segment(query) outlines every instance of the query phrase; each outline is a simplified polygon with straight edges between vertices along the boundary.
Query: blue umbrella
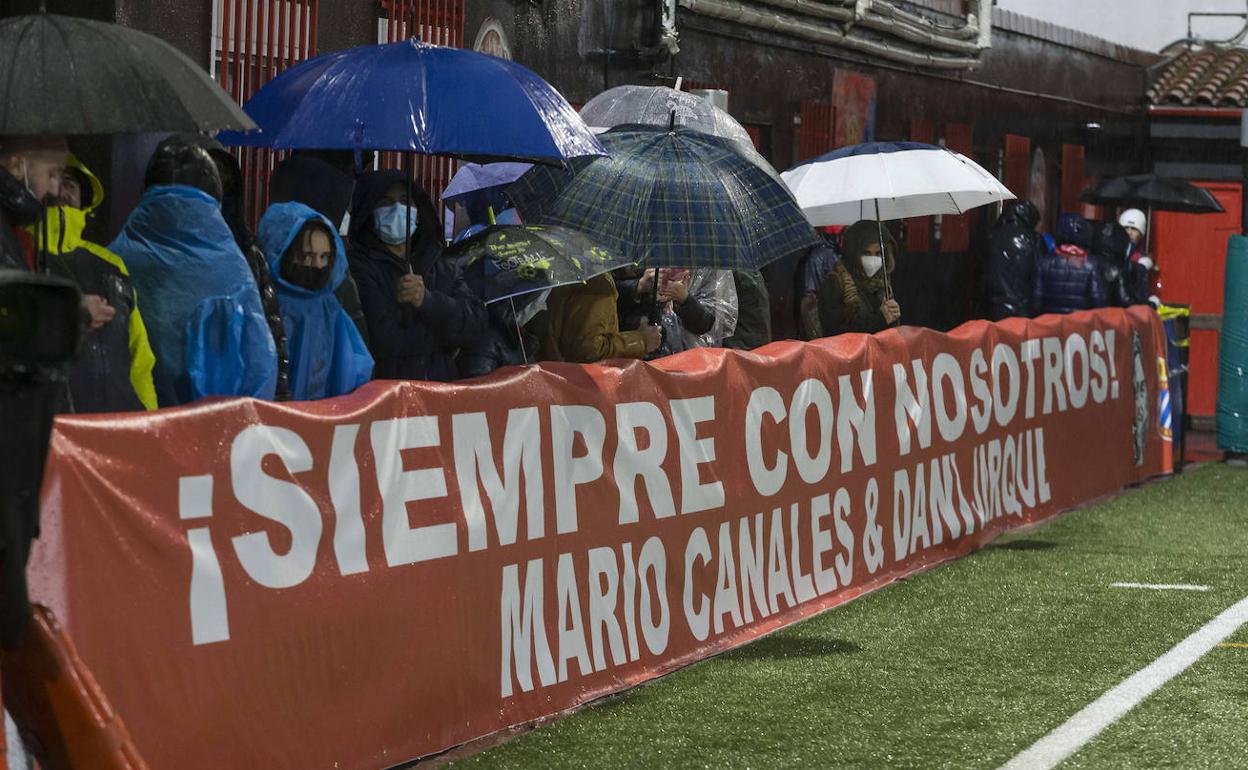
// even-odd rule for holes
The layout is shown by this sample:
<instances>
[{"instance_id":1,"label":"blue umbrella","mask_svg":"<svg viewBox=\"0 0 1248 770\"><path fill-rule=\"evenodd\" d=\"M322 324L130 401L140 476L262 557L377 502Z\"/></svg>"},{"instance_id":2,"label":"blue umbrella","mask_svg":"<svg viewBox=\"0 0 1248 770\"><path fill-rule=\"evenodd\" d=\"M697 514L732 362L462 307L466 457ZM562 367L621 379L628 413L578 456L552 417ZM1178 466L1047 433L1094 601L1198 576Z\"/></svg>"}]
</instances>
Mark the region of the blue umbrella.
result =
<instances>
[{"instance_id":1,"label":"blue umbrella","mask_svg":"<svg viewBox=\"0 0 1248 770\"><path fill-rule=\"evenodd\" d=\"M475 192L508 186L531 168L531 164L523 163L503 162L499 163L483 164L469 163L462 166L442 193L442 200L448 204L470 196Z\"/></svg>"},{"instance_id":2,"label":"blue umbrella","mask_svg":"<svg viewBox=\"0 0 1248 770\"><path fill-rule=\"evenodd\" d=\"M524 172L533 167L533 163L464 163L442 194L442 201L448 203L461 201L472 196L474 192L487 191L497 187L506 187L519 178L524 176Z\"/></svg>"},{"instance_id":3,"label":"blue umbrella","mask_svg":"<svg viewBox=\"0 0 1248 770\"><path fill-rule=\"evenodd\" d=\"M289 69L265 85L243 107L260 128L258 132L224 132L217 137L223 144L289 149L302 148L398 151L451 156L478 161L515 160L556 163L580 156L605 154L601 145L564 98L551 85L523 66L482 53L407 40L383 45L370 45L321 55Z\"/></svg>"},{"instance_id":4,"label":"blue umbrella","mask_svg":"<svg viewBox=\"0 0 1248 770\"><path fill-rule=\"evenodd\" d=\"M467 210L470 221L485 222L487 210L492 208L494 212L502 212L511 205L503 190L531 168L532 164L525 163L503 162L501 163L481 164L469 163L462 166L442 193L441 199L444 205L462 204Z\"/></svg>"}]
</instances>

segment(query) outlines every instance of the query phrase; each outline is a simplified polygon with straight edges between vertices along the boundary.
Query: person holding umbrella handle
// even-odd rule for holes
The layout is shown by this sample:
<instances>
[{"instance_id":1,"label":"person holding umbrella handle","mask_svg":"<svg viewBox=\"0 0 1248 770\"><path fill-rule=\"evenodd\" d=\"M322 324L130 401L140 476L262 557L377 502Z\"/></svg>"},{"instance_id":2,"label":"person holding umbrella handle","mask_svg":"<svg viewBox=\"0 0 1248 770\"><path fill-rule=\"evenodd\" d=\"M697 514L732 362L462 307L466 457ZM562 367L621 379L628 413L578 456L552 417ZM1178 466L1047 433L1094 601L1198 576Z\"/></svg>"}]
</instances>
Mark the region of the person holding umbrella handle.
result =
<instances>
[{"instance_id":1,"label":"person holding umbrella handle","mask_svg":"<svg viewBox=\"0 0 1248 770\"><path fill-rule=\"evenodd\" d=\"M368 331L368 346L375 363L373 376L378 379L417 379L445 381L460 379L455 358L459 349L473 344L488 333L488 316L483 301L467 286L461 266L444 257L444 244L437 213L428 195L399 169L367 172L358 178L353 194L348 268L356 281Z\"/></svg>"},{"instance_id":2,"label":"person holding umbrella handle","mask_svg":"<svg viewBox=\"0 0 1248 770\"><path fill-rule=\"evenodd\" d=\"M816 301L823 333L828 336L849 332L872 333L897 325L901 315L900 305L892 296L887 280L895 265L896 243L890 232L876 221L862 220L845 230L842 239L844 255L818 290Z\"/></svg>"}]
</instances>

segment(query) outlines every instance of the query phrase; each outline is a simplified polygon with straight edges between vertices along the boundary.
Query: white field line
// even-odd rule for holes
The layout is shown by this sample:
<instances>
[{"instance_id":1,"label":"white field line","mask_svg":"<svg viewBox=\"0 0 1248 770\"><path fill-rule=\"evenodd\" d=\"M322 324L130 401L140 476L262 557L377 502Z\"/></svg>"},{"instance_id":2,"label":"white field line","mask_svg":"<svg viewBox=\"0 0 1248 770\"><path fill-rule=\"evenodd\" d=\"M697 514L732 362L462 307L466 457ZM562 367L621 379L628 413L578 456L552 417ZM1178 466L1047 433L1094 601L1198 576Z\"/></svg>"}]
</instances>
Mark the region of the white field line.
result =
<instances>
[{"instance_id":1,"label":"white field line","mask_svg":"<svg viewBox=\"0 0 1248 770\"><path fill-rule=\"evenodd\" d=\"M1127 582L1110 583L1110 587L1116 588L1135 589L1162 590L1205 591L1210 590L1210 586L1189 584L1151 584Z\"/></svg>"},{"instance_id":2,"label":"white field line","mask_svg":"<svg viewBox=\"0 0 1248 770\"><path fill-rule=\"evenodd\" d=\"M1002 766L1002 770L1048 770L1055 767L1160 687L1198 660L1248 621L1248 596L1230 607L1146 667L1125 680L1073 716L1063 724Z\"/></svg>"}]
</instances>

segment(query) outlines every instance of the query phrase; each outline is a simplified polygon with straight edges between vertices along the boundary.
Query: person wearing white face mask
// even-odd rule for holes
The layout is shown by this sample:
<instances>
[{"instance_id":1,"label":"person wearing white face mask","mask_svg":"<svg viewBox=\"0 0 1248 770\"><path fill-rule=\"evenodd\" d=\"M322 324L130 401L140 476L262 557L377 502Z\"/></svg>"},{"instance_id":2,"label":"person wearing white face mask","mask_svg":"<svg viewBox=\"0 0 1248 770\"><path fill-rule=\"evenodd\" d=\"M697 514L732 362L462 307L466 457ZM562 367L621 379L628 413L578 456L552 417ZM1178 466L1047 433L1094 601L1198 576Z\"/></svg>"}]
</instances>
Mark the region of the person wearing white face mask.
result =
<instances>
[{"instance_id":1,"label":"person wearing white face mask","mask_svg":"<svg viewBox=\"0 0 1248 770\"><path fill-rule=\"evenodd\" d=\"M402 172L392 170L363 173L356 182L350 217L348 265L357 285L367 327L368 346L375 362L373 376L377 379L416 379L448 381L460 378L455 358L457 349L471 345L487 332L488 318L483 302L471 291L459 267L443 257L444 245L436 210L422 189L405 183Z\"/></svg>"},{"instance_id":2,"label":"person wearing white face mask","mask_svg":"<svg viewBox=\"0 0 1248 770\"><path fill-rule=\"evenodd\" d=\"M886 275L892 272L895 265L896 243L886 226L883 230L885 244L881 247L878 222L863 219L845 230L842 236L843 256L817 291L817 306L823 333L828 336L850 332L873 333L898 324L902 310L896 300L886 296Z\"/></svg>"}]
</instances>

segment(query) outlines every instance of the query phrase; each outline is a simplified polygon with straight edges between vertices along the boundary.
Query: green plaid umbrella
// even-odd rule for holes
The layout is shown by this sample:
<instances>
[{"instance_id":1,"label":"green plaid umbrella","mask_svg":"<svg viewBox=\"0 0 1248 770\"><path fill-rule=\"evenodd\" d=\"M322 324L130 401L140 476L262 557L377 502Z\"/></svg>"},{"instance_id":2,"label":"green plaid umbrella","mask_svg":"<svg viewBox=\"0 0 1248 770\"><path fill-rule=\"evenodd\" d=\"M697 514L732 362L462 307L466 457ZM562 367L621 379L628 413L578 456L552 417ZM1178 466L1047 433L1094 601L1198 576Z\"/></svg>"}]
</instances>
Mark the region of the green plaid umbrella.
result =
<instances>
[{"instance_id":1,"label":"green plaid umbrella","mask_svg":"<svg viewBox=\"0 0 1248 770\"><path fill-rule=\"evenodd\" d=\"M821 242L783 183L735 150L731 141L680 127L628 125L615 128L599 137L609 156L574 160L571 168L535 167L510 187L508 193L526 221L567 226L591 234L604 245L646 266L697 267L738 270L751 270Z\"/></svg>"},{"instance_id":2,"label":"green plaid umbrella","mask_svg":"<svg viewBox=\"0 0 1248 770\"><path fill-rule=\"evenodd\" d=\"M448 256L461 258L471 284L475 285L487 304L572 283L582 283L602 273L633 264L630 260L604 249L587 236L574 230L560 226L493 225L455 244L448 251Z\"/></svg>"}]
</instances>

